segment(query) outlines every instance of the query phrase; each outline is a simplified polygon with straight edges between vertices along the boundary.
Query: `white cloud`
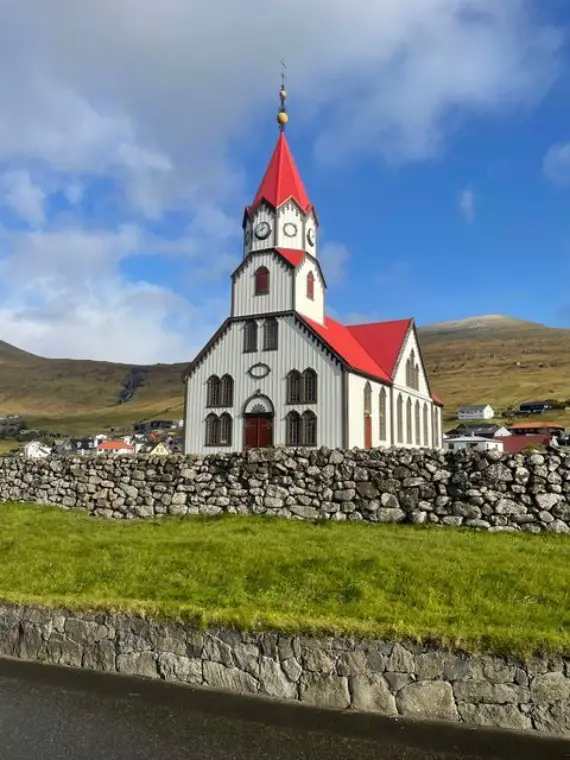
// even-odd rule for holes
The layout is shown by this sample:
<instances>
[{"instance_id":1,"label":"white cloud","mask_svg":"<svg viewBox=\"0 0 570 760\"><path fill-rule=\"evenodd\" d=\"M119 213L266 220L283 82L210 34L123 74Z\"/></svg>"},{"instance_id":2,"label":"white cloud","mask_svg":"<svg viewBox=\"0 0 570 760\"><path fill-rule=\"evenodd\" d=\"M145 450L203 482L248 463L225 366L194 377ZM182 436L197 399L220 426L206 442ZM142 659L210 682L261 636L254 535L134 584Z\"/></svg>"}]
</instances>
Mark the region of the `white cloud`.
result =
<instances>
[{"instance_id":1,"label":"white cloud","mask_svg":"<svg viewBox=\"0 0 570 760\"><path fill-rule=\"evenodd\" d=\"M3 203L9 207L19 219L24 221L34 227L41 226L45 220L44 210L45 194L42 189L33 183L27 171L20 170L7 172L0 177L0 205Z\"/></svg>"},{"instance_id":2,"label":"white cloud","mask_svg":"<svg viewBox=\"0 0 570 760\"><path fill-rule=\"evenodd\" d=\"M6 0L0 4L0 163L9 172L20 172L19 192L1 196L21 218L42 231L0 239L1 285L11 297L3 302L2 338L42 352L87 356L176 358L199 343L225 309L217 302L210 316L164 289L130 282L121 272L125 258L148 251L188 258L188 280L203 278L227 272L239 250L239 210L247 201L245 176L235 148L256 149L259 126L274 119L278 61L276 41L287 39L291 126L313 123L319 127L318 155L340 160L356 150L379 154L392 161L420 160L443 151L446 136L469 113L498 114L513 106L533 105L556 77L559 33L536 22L531 0L357 0L290 1L286 9L277 0L268 0L261 15L256 1L172 0ZM69 209L46 221L46 197L59 189L76 212L90 198L88 222L65 216ZM149 238L144 219L152 226L175 211L188 220L178 238ZM340 280L349 253L341 244L329 244L322 251L329 281ZM92 201L88 186L94 178L110 188L107 196ZM112 206L114 225L105 231L106 208ZM137 308L142 298L152 305L142 313ZM117 215L127 224L116 232Z\"/></svg>"},{"instance_id":3,"label":"white cloud","mask_svg":"<svg viewBox=\"0 0 570 760\"><path fill-rule=\"evenodd\" d=\"M71 229L48 233L10 234L3 247L10 247L11 255L0 261L1 294L0 321L4 335L14 344L41 355L102 359L121 362L152 363L158 361L188 361L219 324L223 312L218 302L206 302L195 308L188 300L172 290L145 282L129 282L119 274L118 264L133 255L157 250L157 241L146 237L139 229L126 227L113 234L90 233Z\"/></svg>"},{"instance_id":4,"label":"white cloud","mask_svg":"<svg viewBox=\"0 0 570 760\"><path fill-rule=\"evenodd\" d=\"M549 149L544 158L543 167L546 177L552 182L556 184L570 184L570 142L555 144Z\"/></svg>"},{"instance_id":5,"label":"white cloud","mask_svg":"<svg viewBox=\"0 0 570 760\"><path fill-rule=\"evenodd\" d=\"M324 244L320 252L320 258L325 278L329 284L334 284L342 282L345 272L345 267L350 257L350 253L344 244L335 242L331 242Z\"/></svg>"},{"instance_id":6,"label":"white cloud","mask_svg":"<svg viewBox=\"0 0 570 760\"><path fill-rule=\"evenodd\" d=\"M471 224L475 221L476 213L476 198L474 190L470 187L466 187L461 192L459 196L459 208L461 213L466 221Z\"/></svg>"}]
</instances>

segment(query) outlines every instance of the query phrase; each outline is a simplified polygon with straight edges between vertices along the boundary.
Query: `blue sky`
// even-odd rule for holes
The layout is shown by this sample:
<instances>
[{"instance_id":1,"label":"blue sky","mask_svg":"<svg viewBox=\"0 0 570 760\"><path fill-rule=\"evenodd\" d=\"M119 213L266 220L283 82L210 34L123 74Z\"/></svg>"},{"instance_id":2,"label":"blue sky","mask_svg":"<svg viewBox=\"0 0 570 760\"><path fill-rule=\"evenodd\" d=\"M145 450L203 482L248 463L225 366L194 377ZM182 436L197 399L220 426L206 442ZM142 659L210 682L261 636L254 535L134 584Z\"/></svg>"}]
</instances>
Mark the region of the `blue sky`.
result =
<instances>
[{"instance_id":1,"label":"blue sky","mask_svg":"<svg viewBox=\"0 0 570 760\"><path fill-rule=\"evenodd\" d=\"M263 15L254 0L211 0L208 4L179 0L87 0L78 8L73 0L7 0L0 15L0 338L40 354L132 362L189 361L229 312L229 274L239 261L242 208L252 199L278 136L275 125L280 56L287 57L290 122L287 136L321 223L321 256L329 284L328 311L337 318L356 321L414 316L419 324L496 312L570 328L570 51L570 8L565 0L383 0L328 0L265 2Z\"/></svg>"}]
</instances>

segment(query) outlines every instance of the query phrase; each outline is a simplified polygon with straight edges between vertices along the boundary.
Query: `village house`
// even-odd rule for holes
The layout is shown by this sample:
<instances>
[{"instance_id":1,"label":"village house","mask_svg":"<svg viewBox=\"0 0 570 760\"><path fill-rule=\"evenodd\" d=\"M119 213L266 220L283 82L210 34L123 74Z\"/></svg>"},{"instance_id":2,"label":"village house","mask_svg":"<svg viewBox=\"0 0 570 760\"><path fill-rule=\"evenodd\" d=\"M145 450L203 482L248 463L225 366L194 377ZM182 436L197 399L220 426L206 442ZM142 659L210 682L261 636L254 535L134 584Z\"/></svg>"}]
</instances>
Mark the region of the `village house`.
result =
<instances>
[{"instance_id":1,"label":"village house","mask_svg":"<svg viewBox=\"0 0 570 760\"><path fill-rule=\"evenodd\" d=\"M460 420L481 420L492 419L495 415L494 409L488 404L481 404L477 405L466 405L458 407L457 418Z\"/></svg>"},{"instance_id":2,"label":"village house","mask_svg":"<svg viewBox=\"0 0 570 760\"><path fill-rule=\"evenodd\" d=\"M121 440L104 440L97 446L96 451L97 454L112 454L116 455L129 454L136 454L136 447Z\"/></svg>"},{"instance_id":3,"label":"village house","mask_svg":"<svg viewBox=\"0 0 570 760\"><path fill-rule=\"evenodd\" d=\"M448 451L471 450L481 450L479 451L496 450L502 452L504 448L502 441L476 436L465 436L467 437L443 438L444 449Z\"/></svg>"},{"instance_id":4,"label":"village house","mask_svg":"<svg viewBox=\"0 0 570 760\"><path fill-rule=\"evenodd\" d=\"M346 326L326 315L326 275L319 258L318 217L295 164L284 131L288 118L285 108L286 93L282 89L278 141L254 201L245 210L243 221L243 259L232 275L230 315L185 371L184 452L201 453L280 445L372 448L389 446L442 448L441 401L432 393L412 319Z\"/></svg>"}]
</instances>

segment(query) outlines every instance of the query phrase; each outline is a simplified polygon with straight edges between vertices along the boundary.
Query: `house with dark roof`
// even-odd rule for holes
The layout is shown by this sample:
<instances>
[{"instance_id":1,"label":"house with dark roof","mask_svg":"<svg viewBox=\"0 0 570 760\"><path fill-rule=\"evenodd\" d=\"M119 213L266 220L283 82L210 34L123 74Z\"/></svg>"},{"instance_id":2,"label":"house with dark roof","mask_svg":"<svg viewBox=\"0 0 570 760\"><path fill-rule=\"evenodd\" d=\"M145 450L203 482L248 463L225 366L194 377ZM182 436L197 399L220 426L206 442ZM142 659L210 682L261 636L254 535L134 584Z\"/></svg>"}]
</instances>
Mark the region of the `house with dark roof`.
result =
<instances>
[{"instance_id":1,"label":"house with dark roof","mask_svg":"<svg viewBox=\"0 0 570 760\"><path fill-rule=\"evenodd\" d=\"M326 315L327 277L319 257L319 220L297 168L283 129L286 123L285 94L282 90L278 141L256 195L244 211L242 260L231 276L231 313L185 371L184 452L201 453L273 446L384 447L442 447L441 401L432 391L412 318L347 326Z\"/></svg>"}]
</instances>

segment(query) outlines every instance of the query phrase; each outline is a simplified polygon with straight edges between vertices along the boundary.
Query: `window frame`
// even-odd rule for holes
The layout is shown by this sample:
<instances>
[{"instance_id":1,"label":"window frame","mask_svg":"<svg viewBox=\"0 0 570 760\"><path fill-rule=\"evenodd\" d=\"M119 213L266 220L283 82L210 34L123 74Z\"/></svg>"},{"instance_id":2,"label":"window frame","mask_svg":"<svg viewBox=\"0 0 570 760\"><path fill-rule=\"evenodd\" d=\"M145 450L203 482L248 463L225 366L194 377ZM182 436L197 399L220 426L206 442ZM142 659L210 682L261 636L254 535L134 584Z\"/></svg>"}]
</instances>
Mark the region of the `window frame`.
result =
<instances>
[{"instance_id":1,"label":"window frame","mask_svg":"<svg viewBox=\"0 0 570 760\"><path fill-rule=\"evenodd\" d=\"M261 265L254 271L254 296L258 296L269 295L270 291L270 271L265 265Z\"/></svg>"}]
</instances>

